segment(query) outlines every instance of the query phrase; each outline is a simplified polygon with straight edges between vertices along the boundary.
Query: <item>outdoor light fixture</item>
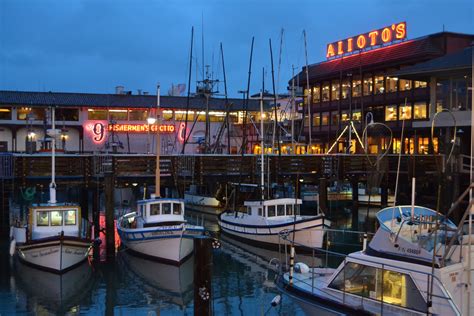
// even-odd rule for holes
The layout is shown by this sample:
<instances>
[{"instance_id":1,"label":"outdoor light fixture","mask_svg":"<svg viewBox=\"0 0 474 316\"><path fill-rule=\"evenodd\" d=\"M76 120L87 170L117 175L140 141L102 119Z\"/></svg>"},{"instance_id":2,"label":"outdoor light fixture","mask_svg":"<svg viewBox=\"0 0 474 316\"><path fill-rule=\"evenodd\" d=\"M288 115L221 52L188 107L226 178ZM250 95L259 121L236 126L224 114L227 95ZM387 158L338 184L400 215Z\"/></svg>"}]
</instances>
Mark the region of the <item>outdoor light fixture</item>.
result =
<instances>
[{"instance_id":1,"label":"outdoor light fixture","mask_svg":"<svg viewBox=\"0 0 474 316\"><path fill-rule=\"evenodd\" d=\"M152 117L148 117L147 119L147 123L151 125L154 124L155 124L156 120L156 118Z\"/></svg>"}]
</instances>

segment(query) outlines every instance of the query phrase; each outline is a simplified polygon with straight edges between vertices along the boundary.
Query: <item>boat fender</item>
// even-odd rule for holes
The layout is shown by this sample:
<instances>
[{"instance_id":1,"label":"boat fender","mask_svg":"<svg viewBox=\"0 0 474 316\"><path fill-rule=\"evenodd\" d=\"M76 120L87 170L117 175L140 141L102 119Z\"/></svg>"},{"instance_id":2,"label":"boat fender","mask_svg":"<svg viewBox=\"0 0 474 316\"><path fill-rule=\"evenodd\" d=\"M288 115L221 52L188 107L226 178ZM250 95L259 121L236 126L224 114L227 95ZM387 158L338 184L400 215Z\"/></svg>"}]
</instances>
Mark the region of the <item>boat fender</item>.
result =
<instances>
[{"instance_id":1,"label":"boat fender","mask_svg":"<svg viewBox=\"0 0 474 316\"><path fill-rule=\"evenodd\" d=\"M294 269L296 273L308 273L309 271L309 267L305 263L299 262L297 264L296 262Z\"/></svg>"},{"instance_id":2,"label":"boat fender","mask_svg":"<svg viewBox=\"0 0 474 316\"><path fill-rule=\"evenodd\" d=\"M9 251L11 257L12 256L15 254L16 244L16 240L14 239L12 239L10 243L10 247Z\"/></svg>"},{"instance_id":3,"label":"boat fender","mask_svg":"<svg viewBox=\"0 0 474 316\"><path fill-rule=\"evenodd\" d=\"M274 307L280 304L281 300L281 295L277 294L279 295L277 295L273 298L271 302L271 306Z\"/></svg>"}]
</instances>

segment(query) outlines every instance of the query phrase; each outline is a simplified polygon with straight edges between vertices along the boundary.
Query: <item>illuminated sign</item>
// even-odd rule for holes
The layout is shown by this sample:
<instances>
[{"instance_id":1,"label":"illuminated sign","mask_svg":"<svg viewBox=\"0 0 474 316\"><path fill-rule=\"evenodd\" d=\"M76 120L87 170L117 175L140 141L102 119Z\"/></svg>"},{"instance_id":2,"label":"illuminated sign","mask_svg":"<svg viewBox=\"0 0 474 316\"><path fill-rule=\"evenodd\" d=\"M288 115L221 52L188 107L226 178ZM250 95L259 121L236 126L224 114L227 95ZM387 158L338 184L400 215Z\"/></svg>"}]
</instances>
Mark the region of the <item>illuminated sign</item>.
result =
<instances>
[{"instance_id":1,"label":"illuminated sign","mask_svg":"<svg viewBox=\"0 0 474 316\"><path fill-rule=\"evenodd\" d=\"M406 22L399 23L366 33L328 44L326 57L330 59L350 54L370 48L392 43L406 39Z\"/></svg>"},{"instance_id":2,"label":"illuminated sign","mask_svg":"<svg viewBox=\"0 0 474 316\"><path fill-rule=\"evenodd\" d=\"M107 130L110 132L120 132L139 133L156 132L165 133L171 133L175 132L175 126L171 124L154 125L142 124L109 124Z\"/></svg>"}]
</instances>

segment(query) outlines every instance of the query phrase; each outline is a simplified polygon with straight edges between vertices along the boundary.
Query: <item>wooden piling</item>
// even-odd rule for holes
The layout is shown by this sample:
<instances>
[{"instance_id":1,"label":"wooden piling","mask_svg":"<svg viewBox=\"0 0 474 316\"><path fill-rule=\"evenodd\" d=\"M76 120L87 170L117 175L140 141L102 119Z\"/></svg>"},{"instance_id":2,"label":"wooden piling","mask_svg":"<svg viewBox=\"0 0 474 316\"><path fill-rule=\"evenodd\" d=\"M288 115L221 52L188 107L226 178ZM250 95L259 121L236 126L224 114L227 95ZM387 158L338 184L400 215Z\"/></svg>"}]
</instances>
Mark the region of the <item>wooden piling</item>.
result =
<instances>
[{"instance_id":1,"label":"wooden piling","mask_svg":"<svg viewBox=\"0 0 474 316\"><path fill-rule=\"evenodd\" d=\"M115 256L115 249L114 212L114 184L113 173L109 171L104 172L105 196L106 204L106 240L106 251L107 261L110 262L114 260Z\"/></svg>"},{"instance_id":2,"label":"wooden piling","mask_svg":"<svg viewBox=\"0 0 474 316\"><path fill-rule=\"evenodd\" d=\"M100 200L99 185L100 184L96 183L96 189L93 191L92 196L92 214L93 218L92 219L94 227L94 235L93 237L95 241L99 240L100 236ZM100 258L100 246L98 243L94 242L93 255L94 263L95 263L99 262Z\"/></svg>"}]
</instances>

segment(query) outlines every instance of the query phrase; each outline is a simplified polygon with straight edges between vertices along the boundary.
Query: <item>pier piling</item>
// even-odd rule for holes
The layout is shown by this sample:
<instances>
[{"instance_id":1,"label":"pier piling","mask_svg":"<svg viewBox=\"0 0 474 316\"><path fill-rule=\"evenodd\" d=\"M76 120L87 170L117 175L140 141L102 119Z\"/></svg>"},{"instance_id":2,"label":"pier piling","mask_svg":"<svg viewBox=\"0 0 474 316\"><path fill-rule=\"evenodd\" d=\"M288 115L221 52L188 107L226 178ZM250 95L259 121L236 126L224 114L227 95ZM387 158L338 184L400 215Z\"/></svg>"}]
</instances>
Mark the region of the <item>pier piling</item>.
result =
<instances>
[{"instance_id":1,"label":"pier piling","mask_svg":"<svg viewBox=\"0 0 474 316\"><path fill-rule=\"evenodd\" d=\"M354 175L352 178L351 176L352 196L352 205L351 209L352 217L352 230L356 231L360 230L358 228L359 221L358 206L358 198L359 200L358 193L358 178Z\"/></svg>"},{"instance_id":2,"label":"pier piling","mask_svg":"<svg viewBox=\"0 0 474 316\"><path fill-rule=\"evenodd\" d=\"M318 202L320 211L327 215L328 207L327 208L328 203L327 184L327 179L324 177L323 177L319 179L319 200Z\"/></svg>"},{"instance_id":3,"label":"pier piling","mask_svg":"<svg viewBox=\"0 0 474 316\"><path fill-rule=\"evenodd\" d=\"M212 256L211 238L203 237L203 238L194 238L194 315L198 316L207 315L211 315L211 299L212 301L211 282Z\"/></svg>"},{"instance_id":4,"label":"pier piling","mask_svg":"<svg viewBox=\"0 0 474 316\"><path fill-rule=\"evenodd\" d=\"M115 248L114 215L114 183L113 174L110 170L104 173L105 186L106 214L106 234L106 254L108 262L112 262L115 257Z\"/></svg>"}]
</instances>

